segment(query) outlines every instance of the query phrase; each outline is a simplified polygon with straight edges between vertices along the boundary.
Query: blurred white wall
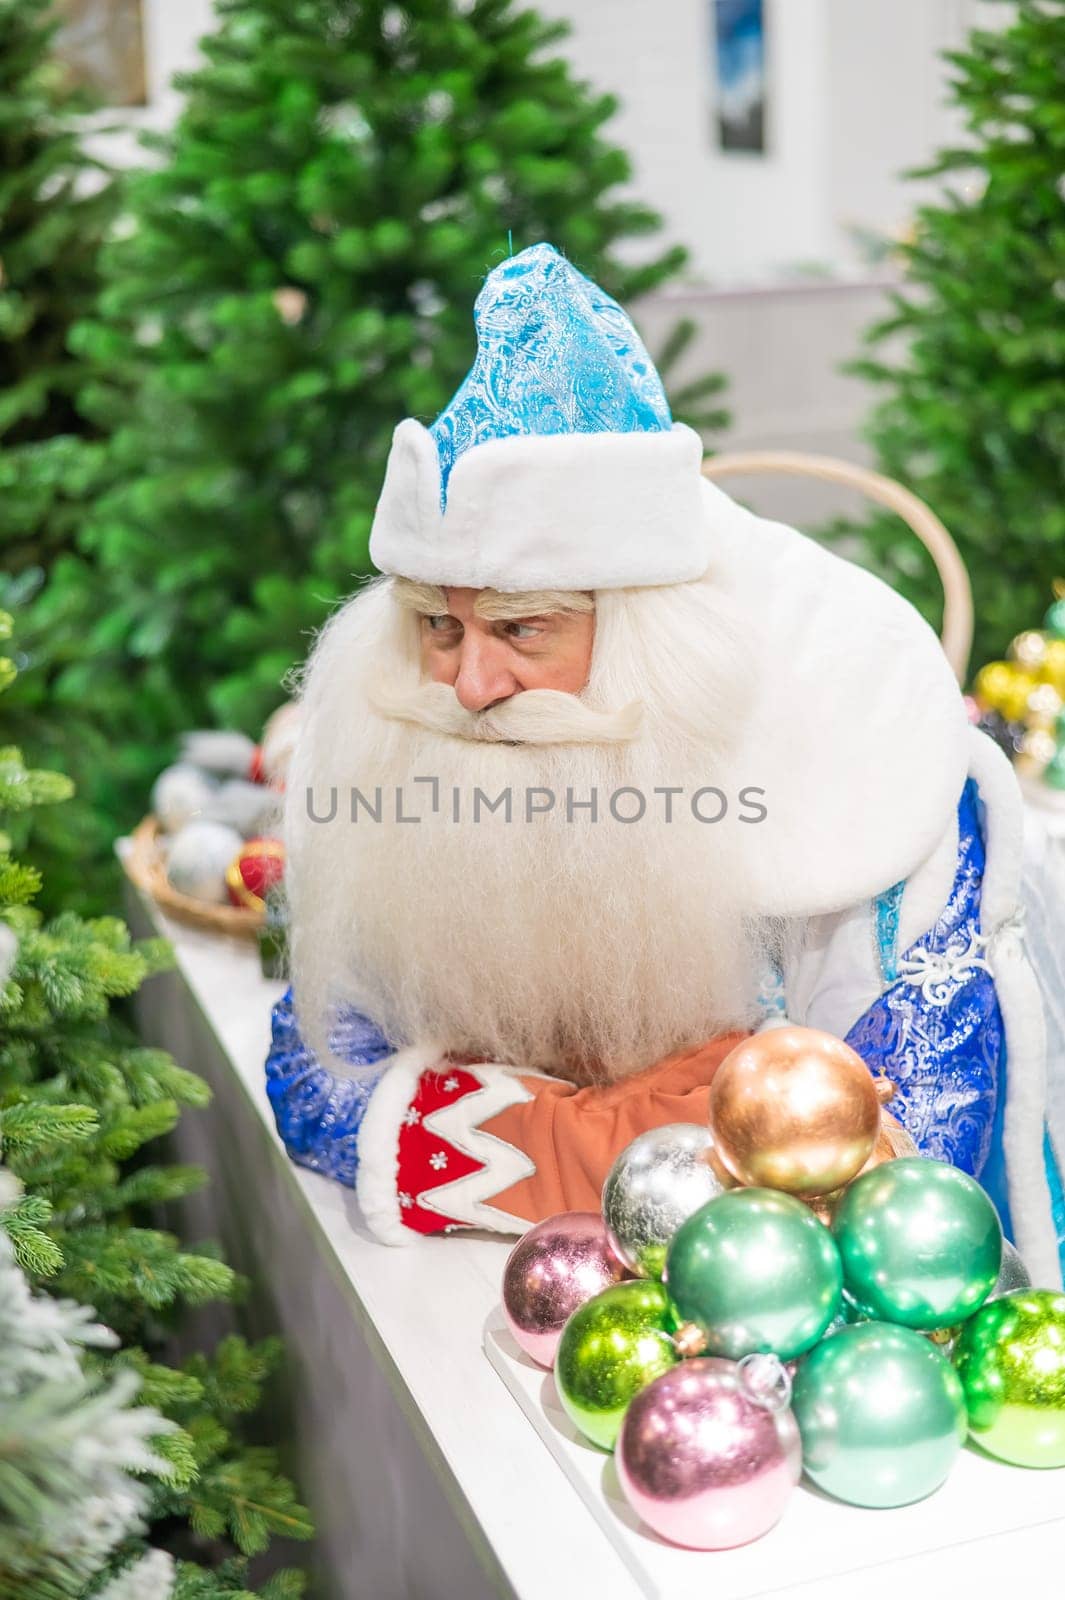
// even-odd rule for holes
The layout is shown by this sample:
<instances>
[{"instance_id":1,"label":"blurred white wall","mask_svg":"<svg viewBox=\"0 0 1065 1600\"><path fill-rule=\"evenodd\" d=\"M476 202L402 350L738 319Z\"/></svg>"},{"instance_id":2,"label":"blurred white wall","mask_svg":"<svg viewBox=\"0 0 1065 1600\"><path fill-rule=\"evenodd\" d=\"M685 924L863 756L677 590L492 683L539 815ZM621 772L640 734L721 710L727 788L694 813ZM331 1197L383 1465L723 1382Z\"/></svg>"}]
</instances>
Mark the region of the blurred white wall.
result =
<instances>
[{"instance_id":1,"label":"blurred white wall","mask_svg":"<svg viewBox=\"0 0 1065 1600\"><path fill-rule=\"evenodd\" d=\"M1008 7L979 0L765 0L768 100L767 153L759 155L718 150L714 130L715 85L711 0L538 0L540 9L574 25L567 51L582 77L619 95L622 105L613 131L634 158L634 190L663 212L672 235L690 246L694 281L722 284L772 281L805 269L853 273L864 266L849 229L893 235L906 226L921 187L899 179L902 169L925 162L935 148L958 131L943 99L948 71L938 52L959 46L972 25L1001 25Z\"/></svg>"}]
</instances>

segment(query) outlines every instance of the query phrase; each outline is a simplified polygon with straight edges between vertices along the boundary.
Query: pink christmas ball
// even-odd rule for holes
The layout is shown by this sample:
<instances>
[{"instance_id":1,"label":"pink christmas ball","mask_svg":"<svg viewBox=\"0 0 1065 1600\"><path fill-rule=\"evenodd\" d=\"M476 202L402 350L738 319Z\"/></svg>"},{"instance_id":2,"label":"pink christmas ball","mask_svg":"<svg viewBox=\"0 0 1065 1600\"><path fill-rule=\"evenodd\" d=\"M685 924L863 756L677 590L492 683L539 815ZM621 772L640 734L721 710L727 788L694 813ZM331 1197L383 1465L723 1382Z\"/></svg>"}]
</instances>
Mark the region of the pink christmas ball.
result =
<instances>
[{"instance_id":1,"label":"pink christmas ball","mask_svg":"<svg viewBox=\"0 0 1065 1600\"><path fill-rule=\"evenodd\" d=\"M750 1368L718 1357L687 1359L655 1380L633 1398L626 1413L616 1449L617 1472L624 1492L634 1511L658 1534L677 1545L708 1550L732 1548L763 1536L778 1520L801 1475L801 1446L797 1426L787 1404L791 1382L778 1364L780 1386L760 1386Z\"/></svg>"},{"instance_id":2,"label":"pink christmas ball","mask_svg":"<svg viewBox=\"0 0 1065 1600\"><path fill-rule=\"evenodd\" d=\"M522 1350L543 1367L552 1368L562 1329L572 1312L601 1291L628 1276L626 1269L610 1248L601 1216L593 1212L570 1212L554 1216L535 1225L519 1240L506 1261L503 1278L502 1299L507 1325Z\"/></svg>"}]
</instances>

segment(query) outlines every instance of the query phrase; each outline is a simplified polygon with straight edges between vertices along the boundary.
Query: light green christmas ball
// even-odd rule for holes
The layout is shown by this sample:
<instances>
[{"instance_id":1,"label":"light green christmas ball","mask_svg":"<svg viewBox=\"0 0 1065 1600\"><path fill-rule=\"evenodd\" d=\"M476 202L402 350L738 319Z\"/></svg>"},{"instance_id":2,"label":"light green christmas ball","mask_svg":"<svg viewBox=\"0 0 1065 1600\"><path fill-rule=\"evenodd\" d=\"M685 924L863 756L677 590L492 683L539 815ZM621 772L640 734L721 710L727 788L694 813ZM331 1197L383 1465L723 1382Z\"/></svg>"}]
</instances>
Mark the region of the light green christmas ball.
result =
<instances>
[{"instance_id":1,"label":"light green christmas ball","mask_svg":"<svg viewBox=\"0 0 1065 1600\"><path fill-rule=\"evenodd\" d=\"M633 1396L679 1360L672 1337L676 1324L668 1294L658 1281L641 1280L618 1284L593 1297L573 1313L566 1324L559 1343L554 1370L556 1385L564 1410L583 1435L602 1448L612 1451L627 1407Z\"/></svg>"},{"instance_id":2,"label":"light green christmas ball","mask_svg":"<svg viewBox=\"0 0 1065 1600\"><path fill-rule=\"evenodd\" d=\"M1016 1465L1031 1467L1065 1467L1065 1295L1049 1290L1021 1289L985 1305L963 1326L952 1357L964 1389L972 1439L990 1453Z\"/></svg>"}]
</instances>

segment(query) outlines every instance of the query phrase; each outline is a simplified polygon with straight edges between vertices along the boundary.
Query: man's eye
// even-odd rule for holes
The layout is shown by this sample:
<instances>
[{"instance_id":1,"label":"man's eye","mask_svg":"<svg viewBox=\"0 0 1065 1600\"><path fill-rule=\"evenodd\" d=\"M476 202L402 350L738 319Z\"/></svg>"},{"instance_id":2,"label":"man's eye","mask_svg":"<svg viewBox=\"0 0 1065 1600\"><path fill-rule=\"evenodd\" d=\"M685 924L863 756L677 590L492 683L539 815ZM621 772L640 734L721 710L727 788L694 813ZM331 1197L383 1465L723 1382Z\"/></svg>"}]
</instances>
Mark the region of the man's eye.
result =
<instances>
[{"instance_id":1,"label":"man's eye","mask_svg":"<svg viewBox=\"0 0 1065 1600\"><path fill-rule=\"evenodd\" d=\"M439 632L448 631L454 624L454 619L447 614L427 616L426 620L430 631Z\"/></svg>"},{"instance_id":2,"label":"man's eye","mask_svg":"<svg viewBox=\"0 0 1065 1600\"><path fill-rule=\"evenodd\" d=\"M511 622L506 625L507 630L512 637L521 638L535 637L539 631L535 626L529 624L517 622Z\"/></svg>"}]
</instances>

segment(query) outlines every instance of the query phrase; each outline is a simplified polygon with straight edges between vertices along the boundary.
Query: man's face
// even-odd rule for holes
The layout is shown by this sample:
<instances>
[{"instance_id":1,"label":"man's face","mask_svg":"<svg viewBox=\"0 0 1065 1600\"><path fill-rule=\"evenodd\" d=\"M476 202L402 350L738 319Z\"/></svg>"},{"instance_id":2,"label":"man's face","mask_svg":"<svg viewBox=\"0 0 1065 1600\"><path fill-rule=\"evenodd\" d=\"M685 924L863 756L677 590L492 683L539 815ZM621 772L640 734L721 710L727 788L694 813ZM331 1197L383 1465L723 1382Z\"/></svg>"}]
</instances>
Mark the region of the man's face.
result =
<instances>
[{"instance_id":1,"label":"man's face","mask_svg":"<svg viewBox=\"0 0 1065 1600\"><path fill-rule=\"evenodd\" d=\"M452 686L461 705L470 712L480 712L524 690L549 689L577 695L587 684L593 645L595 616L590 594L587 610L561 609L553 598L501 593L495 590L452 587L440 590L446 610L430 611L419 607L422 670L431 681Z\"/></svg>"}]
</instances>

